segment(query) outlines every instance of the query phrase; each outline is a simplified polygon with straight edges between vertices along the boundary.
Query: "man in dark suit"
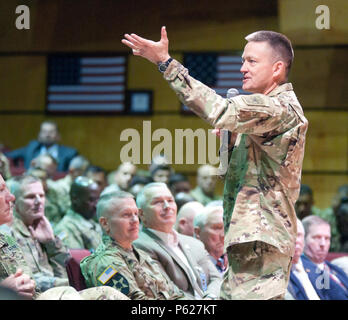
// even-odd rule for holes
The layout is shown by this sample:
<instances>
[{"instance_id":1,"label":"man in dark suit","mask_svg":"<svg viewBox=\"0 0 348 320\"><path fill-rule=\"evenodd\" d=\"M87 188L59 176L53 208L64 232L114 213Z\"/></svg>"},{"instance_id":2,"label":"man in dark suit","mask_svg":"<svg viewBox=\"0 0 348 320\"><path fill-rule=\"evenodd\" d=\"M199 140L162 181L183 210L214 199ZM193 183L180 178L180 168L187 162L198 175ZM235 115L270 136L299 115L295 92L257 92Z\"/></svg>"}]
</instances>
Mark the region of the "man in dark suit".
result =
<instances>
[{"instance_id":1,"label":"man in dark suit","mask_svg":"<svg viewBox=\"0 0 348 320\"><path fill-rule=\"evenodd\" d=\"M317 216L311 215L302 220L305 231L305 239L304 256L302 256L302 260L303 266L307 273L309 278L319 297L323 300L348 300L348 278L342 269L325 260L330 247L330 239L331 235L330 228L330 224L326 221Z\"/></svg>"},{"instance_id":2,"label":"man in dark suit","mask_svg":"<svg viewBox=\"0 0 348 320\"><path fill-rule=\"evenodd\" d=\"M285 300L320 300L315 288L310 280L308 276L307 269L304 268L301 257L303 253L304 245L304 228L301 221L297 218L297 236L295 244L295 251L292 260L292 264L288 286L287 291L285 295Z\"/></svg>"},{"instance_id":3,"label":"man in dark suit","mask_svg":"<svg viewBox=\"0 0 348 320\"><path fill-rule=\"evenodd\" d=\"M27 170L30 165L32 159L38 156L38 155L47 153L57 160L58 164L57 171L62 172L68 171L68 167L71 159L77 155L77 150L73 148L62 145L58 143L60 137L57 124L51 121L44 121L41 125L37 140L33 140L29 142L27 146L6 153L6 156L14 161L15 165L19 160L24 160L24 166Z\"/></svg>"},{"instance_id":4,"label":"man in dark suit","mask_svg":"<svg viewBox=\"0 0 348 320\"><path fill-rule=\"evenodd\" d=\"M137 205L139 209L139 215L143 224L143 227L138 239L134 243L135 246L149 253L152 259L158 261L162 268L173 282L189 296L193 299L215 299L219 296L221 283L220 275L211 260L201 241L189 236L178 234L173 228L176 220L177 208L173 196L165 183L150 183L143 188L137 196Z\"/></svg>"}]
</instances>

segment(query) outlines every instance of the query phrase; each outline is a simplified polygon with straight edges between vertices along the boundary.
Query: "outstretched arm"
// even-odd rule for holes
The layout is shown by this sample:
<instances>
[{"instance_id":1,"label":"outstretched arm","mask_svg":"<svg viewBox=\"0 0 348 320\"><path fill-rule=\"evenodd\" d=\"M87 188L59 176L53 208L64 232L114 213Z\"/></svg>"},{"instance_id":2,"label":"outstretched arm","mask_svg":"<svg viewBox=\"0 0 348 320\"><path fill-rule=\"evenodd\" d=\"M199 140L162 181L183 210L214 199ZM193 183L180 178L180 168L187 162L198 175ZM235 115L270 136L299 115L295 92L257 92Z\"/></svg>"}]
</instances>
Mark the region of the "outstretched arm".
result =
<instances>
[{"instance_id":1,"label":"outstretched arm","mask_svg":"<svg viewBox=\"0 0 348 320\"><path fill-rule=\"evenodd\" d=\"M158 63L167 61L170 57L168 51L168 47L169 41L167 35L166 28L164 25L161 29L161 37L160 41L156 42L141 37L135 34L126 34L123 36L127 39L122 39L122 43L132 49L133 55L142 57L148 60L153 63L158 64Z\"/></svg>"}]
</instances>

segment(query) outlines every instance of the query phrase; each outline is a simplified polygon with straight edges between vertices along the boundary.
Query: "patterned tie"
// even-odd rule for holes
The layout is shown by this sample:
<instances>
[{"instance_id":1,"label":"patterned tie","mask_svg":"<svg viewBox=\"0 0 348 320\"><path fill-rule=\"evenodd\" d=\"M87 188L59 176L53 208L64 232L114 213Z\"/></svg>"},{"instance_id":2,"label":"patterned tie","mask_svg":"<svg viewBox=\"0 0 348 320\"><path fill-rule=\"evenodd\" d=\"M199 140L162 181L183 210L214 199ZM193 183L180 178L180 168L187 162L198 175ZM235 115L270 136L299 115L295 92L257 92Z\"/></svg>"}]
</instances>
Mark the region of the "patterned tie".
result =
<instances>
[{"instance_id":1,"label":"patterned tie","mask_svg":"<svg viewBox=\"0 0 348 320\"><path fill-rule=\"evenodd\" d=\"M225 259L224 259L226 254L224 254L217 260L216 265L217 267L220 272L224 272L226 269L225 263Z\"/></svg>"},{"instance_id":2,"label":"patterned tie","mask_svg":"<svg viewBox=\"0 0 348 320\"><path fill-rule=\"evenodd\" d=\"M330 279L331 279L336 283L346 292L347 292L347 289L334 273L333 274L329 266L325 263L324 266L324 272L325 272L329 275Z\"/></svg>"}]
</instances>

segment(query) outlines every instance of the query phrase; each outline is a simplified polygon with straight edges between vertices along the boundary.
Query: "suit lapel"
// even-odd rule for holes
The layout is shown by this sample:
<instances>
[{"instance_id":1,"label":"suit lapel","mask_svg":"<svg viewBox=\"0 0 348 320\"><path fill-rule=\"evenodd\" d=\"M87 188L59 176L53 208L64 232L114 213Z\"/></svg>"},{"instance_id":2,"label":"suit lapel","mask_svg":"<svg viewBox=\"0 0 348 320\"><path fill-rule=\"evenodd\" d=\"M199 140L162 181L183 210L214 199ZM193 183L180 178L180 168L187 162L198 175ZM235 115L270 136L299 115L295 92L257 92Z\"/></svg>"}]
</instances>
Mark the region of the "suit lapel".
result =
<instances>
[{"instance_id":1,"label":"suit lapel","mask_svg":"<svg viewBox=\"0 0 348 320\"><path fill-rule=\"evenodd\" d=\"M143 232L148 236L156 241L161 248L169 253L173 259L184 271L192 287L202 295L202 291L199 287L196 282L193 278L190 271L186 265L177 255L171 248L164 243L162 239L161 239L156 235L152 232L146 228L143 228ZM181 246L180 246L189 262L190 265L195 273L196 274L195 270L192 266L192 262L188 255Z\"/></svg>"}]
</instances>

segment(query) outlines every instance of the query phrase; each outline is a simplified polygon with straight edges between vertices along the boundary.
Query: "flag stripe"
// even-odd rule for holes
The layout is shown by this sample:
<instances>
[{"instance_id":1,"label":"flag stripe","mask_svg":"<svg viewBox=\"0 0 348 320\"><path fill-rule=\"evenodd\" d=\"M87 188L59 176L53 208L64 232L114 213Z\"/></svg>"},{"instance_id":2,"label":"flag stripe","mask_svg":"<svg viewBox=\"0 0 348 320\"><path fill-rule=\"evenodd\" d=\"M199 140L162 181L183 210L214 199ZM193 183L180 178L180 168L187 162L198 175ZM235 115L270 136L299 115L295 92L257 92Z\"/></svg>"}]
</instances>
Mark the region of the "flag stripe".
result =
<instances>
[{"instance_id":1,"label":"flag stripe","mask_svg":"<svg viewBox=\"0 0 348 320\"><path fill-rule=\"evenodd\" d=\"M50 111L104 111L123 111L124 107L124 103L111 103L109 104L105 103L91 104L89 105L84 103L82 104L67 104L69 103L61 104L49 103L48 106Z\"/></svg>"},{"instance_id":2,"label":"flag stripe","mask_svg":"<svg viewBox=\"0 0 348 320\"><path fill-rule=\"evenodd\" d=\"M125 109L126 67L127 60L125 56L99 57L55 56L49 57L48 75L47 98L47 109L53 111L121 111Z\"/></svg>"},{"instance_id":3,"label":"flag stripe","mask_svg":"<svg viewBox=\"0 0 348 320\"><path fill-rule=\"evenodd\" d=\"M95 86L84 84L86 85L73 86L75 85L67 86L49 86L49 89L48 87L50 93L67 92L84 92L88 93L93 92L110 92L114 91L119 92L124 91L125 88L124 85L95 85Z\"/></svg>"}]
</instances>

